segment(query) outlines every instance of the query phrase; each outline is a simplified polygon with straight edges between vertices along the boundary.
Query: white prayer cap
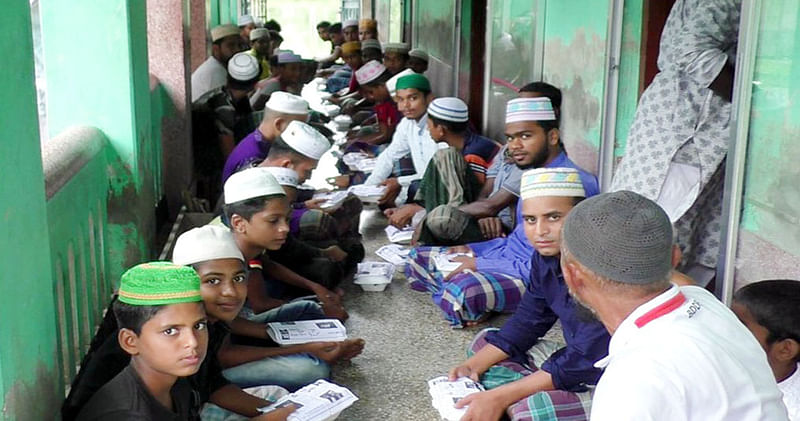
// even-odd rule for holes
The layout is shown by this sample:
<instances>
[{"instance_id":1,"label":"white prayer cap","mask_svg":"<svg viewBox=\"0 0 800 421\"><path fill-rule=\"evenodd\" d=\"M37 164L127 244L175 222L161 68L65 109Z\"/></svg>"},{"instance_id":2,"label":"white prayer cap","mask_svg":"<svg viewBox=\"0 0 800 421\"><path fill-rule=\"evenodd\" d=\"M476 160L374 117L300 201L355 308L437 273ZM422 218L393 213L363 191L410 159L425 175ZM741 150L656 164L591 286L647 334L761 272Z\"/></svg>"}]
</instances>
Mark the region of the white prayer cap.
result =
<instances>
[{"instance_id":1,"label":"white prayer cap","mask_svg":"<svg viewBox=\"0 0 800 421\"><path fill-rule=\"evenodd\" d=\"M392 98L396 93L396 85L398 80L403 77L415 73L413 70L407 68L400 72L395 75L386 82L386 86L389 93Z\"/></svg>"},{"instance_id":2,"label":"white prayer cap","mask_svg":"<svg viewBox=\"0 0 800 421\"><path fill-rule=\"evenodd\" d=\"M250 33L250 41L254 41L263 38L270 38L269 30L264 28L259 28L252 30Z\"/></svg>"},{"instance_id":3,"label":"white prayer cap","mask_svg":"<svg viewBox=\"0 0 800 421\"><path fill-rule=\"evenodd\" d=\"M258 61L255 57L246 52L241 52L234 55L228 62L228 73L235 80L244 82L253 80L260 75L260 69Z\"/></svg>"},{"instance_id":4,"label":"white prayer cap","mask_svg":"<svg viewBox=\"0 0 800 421\"><path fill-rule=\"evenodd\" d=\"M284 190L272 174L265 168L259 167L245 169L230 176L224 184L224 192L225 204L229 204L249 199L266 196L275 195L285 195Z\"/></svg>"},{"instance_id":5,"label":"white prayer cap","mask_svg":"<svg viewBox=\"0 0 800 421\"><path fill-rule=\"evenodd\" d=\"M194 228L181 234L178 238L175 244L172 256L172 262L178 265L189 265L206 261L231 258L244 261L244 258L234 239L232 232L227 227L215 225L205 225L205 226Z\"/></svg>"},{"instance_id":6,"label":"white prayer cap","mask_svg":"<svg viewBox=\"0 0 800 421\"><path fill-rule=\"evenodd\" d=\"M365 85L375 80L383 74L386 70L386 68L383 64L376 60L371 60L359 68L355 73L357 82L361 85Z\"/></svg>"},{"instance_id":7,"label":"white prayer cap","mask_svg":"<svg viewBox=\"0 0 800 421\"><path fill-rule=\"evenodd\" d=\"M319 160L322 156L331 146L330 142L318 131L309 125L303 122L292 120L289 124L280 137L284 142L297 152L314 160Z\"/></svg>"},{"instance_id":8,"label":"white prayer cap","mask_svg":"<svg viewBox=\"0 0 800 421\"><path fill-rule=\"evenodd\" d=\"M429 57L428 53L423 50L414 48L416 49L414 49L410 50L408 54L410 57L414 57L423 60L423 61L428 62L429 61Z\"/></svg>"},{"instance_id":9,"label":"white prayer cap","mask_svg":"<svg viewBox=\"0 0 800 421\"><path fill-rule=\"evenodd\" d=\"M406 43L385 43L383 46L384 53L391 52L395 52L403 54L408 54L410 49L409 45Z\"/></svg>"},{"instance_id":10,"label":"white prayer cap","mask_svg":"<svg viewBox=\"0 0 800 421\"><path fill-rule=\"evenodd\" d=\"M238 26L245 26L251 24L255 24L255 20L254 19L251 15L247 14L239 16L238 21Z\"/></svg>"},{"instance_id":11,"label":"white prayer cap","mask_svg":"<svg viewBox=\"0 0 800 421\"><path fill-rule=\"evenodd\" d=\"M271 110L281 113L295 115L304 115L308 114L309 110L307 101L300 97L283 91L276 91L271 94L270 97L265 106Z\"/></svg>"},{"instance_id":12,"label":"white prayer cap","mask_svg":"<svg viewBox=\"0 0 800 421\"><path fill-rule=\"evenodd\" d=\"M302 62L302 57L290 51L284 52L279 52L277 62L280 64L298 63Z\"/></svg>"},{"instance_id":13,"label":"white prayer cap","mask_svg":"<svg viewBox=\"0 0 800 421\"><path fill-rule=\"evenodd\" d=\"M434 99L430 104L428 108L428 114L433 117L443 120L454 122L466 122L469 118L468 107L464 101L455 97L444 97Z\"/></svg>"},{"instance_id":14,"label":"white prayer cap","mask_svg":"<svg viewBox=\"0 0 800 421\"><path fill-rule=\"evenodd\" d=\"M347 19L349 20L344 20L342 23L342 28L344 28L354 26L358 27L359 23L358 20L352 19Z\"/></svg>"},{"instance_id":15,"label":"white prayer cap","mask_svg":"<svg viewBox=\"0 0 800 421\"><path fill-rule=\"evenodd\" d=\"M546 97L537 97L535 98L518 98L507 101L505 124L523 121L553 121L557 119L550 99Z\"/></svg>"},{"instance_id":16,"label":"white prayer cap","mask_svg":"<svg viewBox=\"0 0 800 421\"><path fill-rule=\"evenodd\" d=\"M299 176L297 172L290 168L269 166L271 167L265 167L276 179L280 185L284 186L288 186L296 188L299 182Z\"/></svg>"},{"instance_id":17,"label":"white prayer cap","mask_svg":"<svg viewBox=\"0 0 800 421\"><path fill-rule=\"evenodd\" d=\"M213 27L210 32L212 42L215 42L219 40L228 36L239 35L240 33L238 26L227 24Z\"/></svg>"}]
</instances>

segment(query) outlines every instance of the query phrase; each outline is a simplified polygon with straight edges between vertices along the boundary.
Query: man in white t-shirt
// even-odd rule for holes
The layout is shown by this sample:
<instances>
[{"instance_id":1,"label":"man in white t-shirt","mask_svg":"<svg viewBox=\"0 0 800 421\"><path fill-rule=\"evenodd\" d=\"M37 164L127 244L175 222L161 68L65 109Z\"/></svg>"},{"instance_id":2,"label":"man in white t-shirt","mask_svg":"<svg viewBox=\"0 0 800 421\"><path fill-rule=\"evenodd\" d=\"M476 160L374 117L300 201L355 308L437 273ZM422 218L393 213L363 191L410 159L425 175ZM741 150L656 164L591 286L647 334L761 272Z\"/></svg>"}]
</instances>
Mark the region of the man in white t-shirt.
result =
<instances>
[{"instance_id":1,"label":"man in white t-shirt","mask_svg":"<svg viewBox=\"0 0 800 421\"><path fill-rule=\"evenodd\" d=\"M235 54L244 50L241 40L240 31L236 25L221 25L211 29L212 53L192 74L191 81L192 102L198 99L204 94L214 89L225 85L227 81L227 66L228 62Z\"/></svg>"},{"instance_id":2,"label":"man in white t-shirt","mask_svg":"<svg viewBox=\"0 0 800 421\"><path fill-rule=\"evenodd\" d=\"M621 420L661 420L678 421L751 420L776 421L787 420L787 414L763 349L732 312L707 291L697 286L677 286L670 283L677 250L673 245L673 231L667 215L655 202L629 190L590 197L574 207L564 222L562 238L562 267L565 280L572 296L605 325L612 336L609 346L609 355L595 364L605 370L596 388L591 414L592 421Z\"/></svg>"}]
</instances>

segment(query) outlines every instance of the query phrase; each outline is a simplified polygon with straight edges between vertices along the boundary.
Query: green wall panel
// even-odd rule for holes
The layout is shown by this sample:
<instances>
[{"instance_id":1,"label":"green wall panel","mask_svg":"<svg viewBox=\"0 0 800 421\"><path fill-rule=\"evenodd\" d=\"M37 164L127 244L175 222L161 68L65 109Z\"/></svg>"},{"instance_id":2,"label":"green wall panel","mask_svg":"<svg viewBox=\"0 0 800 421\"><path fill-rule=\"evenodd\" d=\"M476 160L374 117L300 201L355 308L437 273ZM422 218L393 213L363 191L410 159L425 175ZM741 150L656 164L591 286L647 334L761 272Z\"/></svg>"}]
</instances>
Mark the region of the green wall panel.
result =
<instances>
[{"instance_id":1,"label":"green wall panel","mask_svg":"<svg viewBox=\"0 0 800 421\"><path fill-rule=\"evenodd\" d=\"M6 33L15 35L0 38L0 46L4 52L0 61L5 74L0 80L0 102L5 110L0 114L0 193L0 204L0 289L0 357L0 420L36 420L53 419L53 410L60 403L57 391L55 319L46 218L45 197L38 126L29 2L25 1L5 2L0 18L0 25Z\"/></svg>"},{"instance_id":2,"label":"green wall panel","mask_svg":"<svg viewBox=\"0 0 800 421\"><path fill-rule=\"evenodd\" d=\"M626 0L624 7L621 52L618 85L618 93L616 113L615 144L615 157L619 158L623 156L629 131L633 122L640 91L642 79L642 70L641 66L642 54L643 6L645 0Z\"/></svg>"},{"instance_id":3,"label":"green wall panel","mask_svg":"<svg viewBox=\"0 0 800 421\"><path fill-rule=\"evenodd\" d=\"M800 30L797 25L800 14L800 6L794 0L777 0L763 3L753 80L753 87L745 181L744 208L742 219L742 228L756 234L763 239L796 256L800 254L800 191L797 187L800 171L797 160L800 155L800 105L796 100L800 95Z\"/></svg>"}]
</instances>

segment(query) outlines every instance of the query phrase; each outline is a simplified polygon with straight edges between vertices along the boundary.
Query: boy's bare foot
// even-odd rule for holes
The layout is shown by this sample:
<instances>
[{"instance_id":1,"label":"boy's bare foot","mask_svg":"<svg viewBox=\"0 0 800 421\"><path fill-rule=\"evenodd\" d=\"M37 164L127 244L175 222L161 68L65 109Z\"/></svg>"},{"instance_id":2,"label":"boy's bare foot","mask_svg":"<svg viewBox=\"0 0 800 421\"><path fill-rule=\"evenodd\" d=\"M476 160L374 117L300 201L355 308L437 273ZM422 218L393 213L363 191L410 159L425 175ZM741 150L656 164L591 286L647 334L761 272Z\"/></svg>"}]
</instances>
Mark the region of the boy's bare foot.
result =
<instances>
[{"instance_id":1,"label":"boy's bare foot","mask_svg":"<svg viewBox=\"0 0 800 421\"><path fill-rule=\"evenodd\" d=\"M339 343L340 350L339 361L348 361L357 356L361 354L363 350L365 345L365 341L359 338L357 339L349 339Z\"/></svg>"}]
</instances>

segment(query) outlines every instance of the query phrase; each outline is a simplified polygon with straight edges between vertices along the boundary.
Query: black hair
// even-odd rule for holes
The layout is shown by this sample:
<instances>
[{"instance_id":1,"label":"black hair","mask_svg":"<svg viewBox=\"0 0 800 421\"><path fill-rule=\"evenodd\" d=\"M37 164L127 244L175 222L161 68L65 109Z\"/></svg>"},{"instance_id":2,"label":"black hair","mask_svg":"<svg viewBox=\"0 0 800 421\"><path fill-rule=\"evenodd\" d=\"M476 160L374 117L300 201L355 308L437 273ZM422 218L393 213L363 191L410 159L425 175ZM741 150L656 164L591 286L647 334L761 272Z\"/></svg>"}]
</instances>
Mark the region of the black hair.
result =
<instances>
[{"instance_id":1,"label":"black hair","mask_svg":"<svg viewBox=\"0 0 800 421\"><path fill-rule=\"evenodd\" d=\"M266 207L269 201L279 197L286 197L282 194L275 195L261 196L223 205L223 222L230 227L230 222L234 214L238 215L248 221L257 213L262 212Z\"/></svg>"},{"instance_id":2,"label":"black hair","mask_svg":"<svg viewBox=\"0 0 800 421\"><path fill-rule=\"evenodd\" d=\"M436 125L445 126L448 131L459 134L464 132L468 129L469 123L468 121L462 122L455 122L441 119L434 116L429 113L428 116L431 121Z\"/></svg>"},{"instance_id":3,"label":"black hair","mask_svg":"<svg viewBox=\"0 0 800 421\"><path fill-rule=\"evenodd\" d=\"M338 33L342 31L342 24L340 23L335 23L330 26L329 25L328 32L331 33Z\"/></svg>"},{"instance_id":4,"label":"black hair","mask_svg":"<svg viewBox=\"0 0 800 421\"><path fill-rule=\"evenodd\" d=\"M393 76L389 70L385 70L382 74L375 79L365 84L363 85L365 86L373 87L379 85L384 84Z\"/></svg>"},{"instance_id":5,"label":"black hair","mask_svg":"<svg viewBox=\"0 0 800 421\"><path fill-rule=\"evenodd\" d=\"M792 339L800 344L800 291L800 281L794 280L766 280L750 284L738 290L734 295L734 301L746 307L758 323L767 329L768 335L766 340L768 345L780 340Z\"/></svg>"},{"instance_id":6,"label":"black hair","mask_svg":"<svg viewBox=\"0 0 800 421\"><path fill-rule=\"evenodd\" d=\"M530 83L520 88L519 92L535 92L539 93L543 96L549 98L553 107L559 115L562 102L562 93L560 89L548 83L539 81Z\"/></svg>"},{"instance_id":7,"label":"black hair","mask_svg":"<svg viewBox=\"0 0 800 421\"><path fill-rule=\"evenodd\" d=\"M327 29L331 26L331 23L327 21L321 21L316 25L316 29L324 28Z\"/></svg>"},{"instance_id":8,"label":"black hair","mask_svg":"<svg viewBox=\"0 0 800 421\"><path fill-rule=\"evenodd\" d=\"M125 328L131 330L138 335L141 333L142 326L156 315L161 310L167 306L163 305L132 305L121 302L118 299L112 302L112 309L119 328Z\"/></svg>"},{"instance_id":9,"label":"black hair","mask_svg":"<svg viewBox=\"0 0 800 421\"><path fill-rule=\"evenodd\" d=\"M280 63L278 61L278 56L277 54L270 56L269 61L270 67L273 68L277 66L280 66Z\"/></svg>"},{"instance_id":10,"label":"black hair","mask_svg":"<svg viewBox=\"0 0 800 421\"><path fill-rule=\"evenodd\" d=\"M269 32L271 42L272 41L281 41L281 43L284 39L280 34L278 30L274 30L270 29Z\"/></svg>"},{"instance_id":11,"label":"black hair","mask_svg":"<svg viewBox=\"0 0 800 421\"><path fill-rule=\"evenodd\" d=\"M264 24L265 28L270 30L271 31L275 30L273 31L281 32L281 26L276 20L272 19L268 21Z\"/></svg>"}]
</instances>

